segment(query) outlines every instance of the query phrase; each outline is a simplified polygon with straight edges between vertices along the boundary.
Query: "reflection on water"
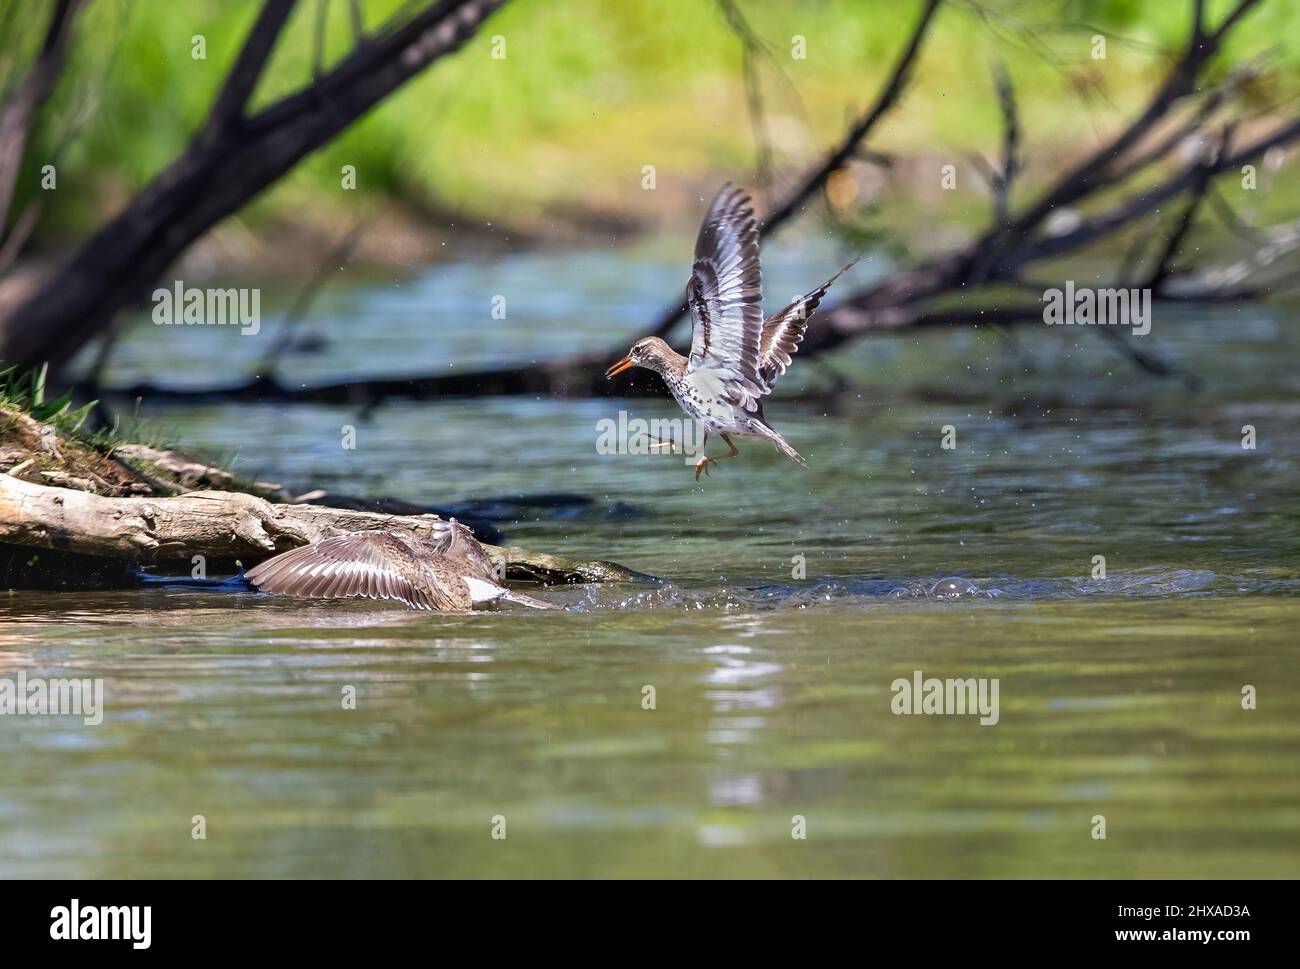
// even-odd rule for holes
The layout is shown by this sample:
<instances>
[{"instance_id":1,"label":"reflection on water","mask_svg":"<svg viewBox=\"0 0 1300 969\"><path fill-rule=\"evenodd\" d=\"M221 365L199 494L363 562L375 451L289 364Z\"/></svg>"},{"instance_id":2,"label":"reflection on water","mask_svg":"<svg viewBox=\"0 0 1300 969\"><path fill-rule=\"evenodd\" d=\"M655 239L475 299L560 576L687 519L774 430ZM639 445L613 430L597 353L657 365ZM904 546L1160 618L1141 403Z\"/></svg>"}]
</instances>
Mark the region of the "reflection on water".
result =
<instances>
[{"instance_id":1,"label":"reflection on water","mask_svg":"<svg viewBox=\"0 0 1300 969\"><path fill-rule=\"evenodd\" d=\"M1224 876L1300 874L1300 679L1295 658L1300 531L1297 336L1285 310L1230 309L1224 316L1156 317L1150 341L1204 380L1201 392L1136 374L1092 335L1051 328L874 339L831 363L851 388L826 401L798 396L835 380L822 364L797 365L768 416L813 463L808 472L753 444L698 486L678 457L595 454L596 423L624 406L639 416L671 416L671 402L496 400L385 404L364 418L348 408L208 405L152 414L184 440L239 453L240 469L266 479L443 504L548 491L591 496L588 505L501 504L499 525L514 544L618 561L666 580L663 584L546 589L568 611L435 616L357 602L309 603L180 589L70 595L15 593L0 601L0 675L103 677L107 711L100 728L69 717L0 717L0 875L164 876ZM327 350L289 364L293 380L424 369L486 362L507 345L522 358L625 341L676 282L680 267L652 258L571 255L439 268L410 285L335 291L318 326ZM126 337L116 379L166 375L178 383L211 380L211 359L255 360L258 340L202 330L161 336L146 325ZM892 715L890 683L917 670L928 676L999 678L1001 719ZM771 292L786 292L823 258L778 263ZM512 292L510 320L490 321L487 293ZM358 427L356 451L339 448L341 425ZM1258 688L1258 710L1242 710L1243 686ZM193 816L207 818L207 840L190 838ZM1257 428L1258 449L1240 447L1245 424ZM956 427L957 449L939 447L945 424ZM1096 814L1107 817L1108 839L1091 839ZM496 816L507 819L507 839L490 837Z\"/></svg>"}]
</instances>

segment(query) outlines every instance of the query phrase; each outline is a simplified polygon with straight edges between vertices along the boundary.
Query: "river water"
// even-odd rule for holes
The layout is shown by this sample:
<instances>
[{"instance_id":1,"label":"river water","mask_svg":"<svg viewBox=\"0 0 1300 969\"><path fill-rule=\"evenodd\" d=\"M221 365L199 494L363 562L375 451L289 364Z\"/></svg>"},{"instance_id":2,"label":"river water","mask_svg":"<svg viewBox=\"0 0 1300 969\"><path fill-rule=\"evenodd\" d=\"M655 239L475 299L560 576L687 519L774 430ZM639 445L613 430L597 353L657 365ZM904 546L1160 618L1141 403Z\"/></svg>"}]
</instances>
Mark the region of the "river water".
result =
<instances>
[{"instance_id":1,"label":"river water","mask_svg":"<svg viewBox=\"0 0 1300 969\"><path fill-rule=\"evenodd\" d=\"M1177 362L1199 385L1141 374L1091 329L1032 326L1010 333L940 332L872 338L826 361L797 361L767 415L812 464L808 471L753 443L698 485L681 456L596 453L602 418L677 416L670 400L495 399L384 403L366 415L345 407L213 404L142 409L182 443L236 455L237 470L266 480L450 506L486 497L553 496L489 508L510 543L571 556L613 559L663 582L540 590L567 611L436 616L367 603L299 601L182 589L76 595L15 592L0 600L0 676L102 678L105 720L95 727L69 716L0 716L0 876L387 876L1294 877L1300 874L1300 569L1300 369L1295 307L1231 307L1209 312L1157 310L1149 337L1122 337ZM463 368L627 342L680 284L680 252L664 249L523 255L330 288L306 329L322 346L284 362L290 382ZM257 338L226 328L131 328L113 362L113 380L160 379L180 386L239 378L274 337L271 312ZM894 714L896 680L921 676L998 682L998 716ZM816 244L770 256L768 292L790 294L825 276L841 255ZM506 320L491 319L491 296L506 296ZM867 260L849 286L884 270ZM356 449L341 447L345 425L356 428Z\"/></svg>"}]
</instances>

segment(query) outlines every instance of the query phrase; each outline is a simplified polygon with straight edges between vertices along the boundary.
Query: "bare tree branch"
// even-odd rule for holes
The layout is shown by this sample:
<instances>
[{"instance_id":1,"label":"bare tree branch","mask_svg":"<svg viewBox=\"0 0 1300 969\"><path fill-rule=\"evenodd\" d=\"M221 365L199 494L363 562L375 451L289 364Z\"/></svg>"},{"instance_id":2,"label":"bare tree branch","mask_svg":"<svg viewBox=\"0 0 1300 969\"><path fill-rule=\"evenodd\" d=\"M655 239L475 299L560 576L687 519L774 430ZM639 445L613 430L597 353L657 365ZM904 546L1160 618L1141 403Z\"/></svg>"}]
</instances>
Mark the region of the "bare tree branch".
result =
<instances>
[{"instance_id":1,"label":"bare tree branch","mask_svg":"<svg viewBox=\"0 0 1300 969\"><path fill-rule=\"evenodd\" d=\"M1203 162L1196 167L1196 176L1191 184L1190 195L1183 212L1174 229L1169 235L1145 283L1145 288L1158 289L1173 273L1173 263L1191 229L1210 183L1211 168ZM1229 135L1226 131L1217 151L1225 151Z\"/></svg>"},{"instance_id":2,"label":"bare tree branch","mask_svg":"<svg viewBox=\"0 0 1300 969\"><path fill-rule=\"evenodd\" d=\"M7 222L18 175L35 118L53 92L64 65L75 17L81 5L81 0L55 0L43 42L28 73L10 101L0 114L0 233Z\"/></svg>"},{"instance_id":3,"label":"bare tree branch","mask_svg":"<svg viewBox=\"0 0 1300 969\"><path fill-rule=\"evenodd\" d=\"M840 168L851 158L865 138L898 101L906 87L914 64L941 0L926 0L922 13L889 79L870 110L850 129L838 147L810 172L780 206L768 214L764 221L764 234L768 234L791 217L798 209L822 187L829 176Z\"/></svg>"},{"instance_id":4,"label":"bare tree branch","mask_svg":"<svg viewBox=\"0 0 1300 969\"><path fill-rule=\"evenodd\" d=\"M1178 175L1132 198L1101 216L1086 220L1070 232L1040 239L1032 244L1032 258L1045 258L1078 248L1081 244L1093 242L1157 208L1166 201L1193 187L1204 174L1213 175L1245 164L1262 156L1271 147L1300 140L1300 119L1295 119L1230 156L1226 152L1208 166L1194 165Z\"/></svg>"},{"instance_id":5,"label":"bare tree branch","mask_svg":"<svg viewBox=\"0 0 1300 969\"><path fill-rule=\"evenodd\" d=\"M57 367L106 325L117 311L143 298L166 268L197 238L232 213L433 61L459 48L505 0L437 0L400 24L392 24L312 84L236 124L209 124L203 135L75 253L69 262L0 321L0 358L24 367L47 361ZM254 70L269 55L270 40L250 38L236 68L240 78L229 82L214 108L214 118L241 110L256 81ZM269 0L259 21L278 34L281 23L268 12L284 13L279 0Z\"/></svg>"},{"instance_id":6,"label":"bare tree branch","mask_svg":"<svg viewBox=\"0 0 1300 969\"><path fill-rule=\"evenodd\" d=\"M735 0L716 0L729 27L741 44L742 68L745 84L747 107L754 136L756 154L755 169L756 184L760 192L766 194L770 186L772 174L772 154L763 103L762 87L758 61L762 48L761 41L752 29Z\"/></svg>"},{"instance_id":7,"label":"bare tree branch","mask_svg":"<svg viewBox=\"0 0 1300 969\"><path fill-rule=\"evenodd\" d=\"M349 0L349 7L353 32L354 43L359 46L365 41L364 20L361 4L361 0Z\"/></svg>"},{"instance_id":8,"label":"bare tree branch","mask_svg":"<svg viewBox=\"0 0 1300 969\"><path fill-rule=\"evenodd\" d=\"M1244 14L1257 4L1260 0L1241 0L1218 30L1204 35L1201 2L1194 3L1194 19L1185 50L1145 109L1119 134L1096 150L1066 176L1061 179L1013 223L1007 244L1008 256L1014 259L1014 249L1055 210L1068 206L1092 191L1105 179L1108 168L1143 139L1152 127L1181 99L1194 92L1197 78L1205 65L1217 54L1228 31Z\"/></svg>"},{"instance_id":9,"label":"bare tree branch","mask_svg":"<svg viewBox=\"0 0 1300 969\"><path fill-rule=\"evenodd\" d=\"M327 23L329 0L317 0L314 24L314 29L312 63L312 74L313 80L318 80L323 71L327 38Z\"/></svg>"},{"instance_id":10,"label":"bare tree branch","mask_svg":"<svg viewBox=\"0 0 1300 969\"><path fill-rule=\"evenodd\" d=\"M209 113L208 130L216 131L242 118L255 87L262 77L271 54L294 8L296 0L266 0L264 5L239 55Z\"/></svg>"},{"instance_id":11,"label":"bare tree branch","mask_svg":"<svg viewBox=\"0 0 1300 969\"><path fill-rule=\"evenodd\" d=\"M994 185L995 209L995 225L1004 225L1008 220L1010 208L1010 191L1013 180L1020 170L1021 163L1019 155L1020 130L1013 86L1009 75L1004 66L999 65L994 74L995 87L997 91L1004 132L1000 175Z\"/></svg>"},{"instance_id":12,"label":"bare tree branch","mask_svg":"<svg viewBox=\"0 0 1300 969\"><path fill-rule=\"evenodd\" d=\"M0 277L16 262L20 253L37 225L43 206L38 198L28 203L15 221L13 227L0 246Z\"/></svg>"}]
</instances>

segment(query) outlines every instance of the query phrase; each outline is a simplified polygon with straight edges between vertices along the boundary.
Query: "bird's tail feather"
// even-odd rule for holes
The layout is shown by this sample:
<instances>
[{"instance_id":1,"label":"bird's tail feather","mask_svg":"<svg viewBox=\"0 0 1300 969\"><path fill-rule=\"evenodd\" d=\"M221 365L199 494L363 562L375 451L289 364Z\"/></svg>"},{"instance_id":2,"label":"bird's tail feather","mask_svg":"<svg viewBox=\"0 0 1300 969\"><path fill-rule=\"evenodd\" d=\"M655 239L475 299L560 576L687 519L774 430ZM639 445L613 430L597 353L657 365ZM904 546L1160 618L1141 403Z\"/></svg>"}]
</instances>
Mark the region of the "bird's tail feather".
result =
<instances>
[{"instance_id":1,"label":"bird's tail feather","mask_svg":"<svg viewBox=\"0 0 1300 969\"><path fill-rule=\"evenodd\" d=\"M808 468L807 461L791 446L785 440L779 432L764 423L757 423L758 433L774 445L774 447L795 462L803 467Z\"/></svg>"}]
</instances>

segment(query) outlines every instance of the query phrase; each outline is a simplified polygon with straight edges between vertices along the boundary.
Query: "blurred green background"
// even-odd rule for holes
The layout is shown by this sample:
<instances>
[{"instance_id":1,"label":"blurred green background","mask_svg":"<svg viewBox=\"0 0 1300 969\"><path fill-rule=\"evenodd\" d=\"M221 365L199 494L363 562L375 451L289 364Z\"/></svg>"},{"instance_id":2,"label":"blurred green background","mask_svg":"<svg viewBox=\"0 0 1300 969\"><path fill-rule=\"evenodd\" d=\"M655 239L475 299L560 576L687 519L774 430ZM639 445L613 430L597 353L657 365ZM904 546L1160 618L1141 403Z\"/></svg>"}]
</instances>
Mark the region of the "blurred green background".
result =
<instances>
[{"instance_id":1,"label":"blurred green background","mask_svg":"<svg viewBox=\"0 0 1300 969\"><path fill-rule=\"evenodd\" d=\"M699 194L724 178L752 179L757 149L745 98L741 44L713 0L670 3L516 0L497 13L459 54L435 64L240 214L254 233L284 221L330 231L355 219L357 196L378 197L424 222L485 221L546 235L571 226L645 226L680 217L692 222ZM1027 145L1048 167L1115 126L1148 96L1170 52L1185 40L1191 4L1129 0L1077 0L1070 2L950 3L940 12L907 97L873 136L870 149L900 155L996 150L1001 133L989 69L1005 62L1016 84ZM253 0L92 0L81 24L66 75L36 131L14 211L35 191L44 159L59 157L59 192L49 194L37 244L59 247L80 238L173 159L196 130L261 5ZM736 5L767 49L757 60L778 186L837 140L849 119L869 104L884 81L920 9L916 2L741 0ZM1235 34L1217 70L1264 51L1264 73L1251 95L1262 104L1293 87L1300 61L1300 4L1273 2L1252 13ZM296 10L254 101L262 105L311 81L318 2L304 0ZM48 13L43 5L7 0L0 4L0 76L12 79L38 42ZM349 3L326 2L325 65L345 57L354 44ZM366 30L373 30L403 6L400 0L363 0ZM358 193L342 191L339 170L349 164L358 167ZM641 191L642 168L656 166L658 192ZM1107 35L1106 60L1092 58L1092 36ZM192 58L192 37L203 35L207 59ZM806 59L791 56L794 37L804 37ZM505 59L492 58L494 37L505 38ZM1231 5L1209 3L1211 24Z\"/></svg>"}]
</instances>

